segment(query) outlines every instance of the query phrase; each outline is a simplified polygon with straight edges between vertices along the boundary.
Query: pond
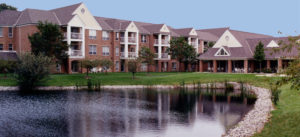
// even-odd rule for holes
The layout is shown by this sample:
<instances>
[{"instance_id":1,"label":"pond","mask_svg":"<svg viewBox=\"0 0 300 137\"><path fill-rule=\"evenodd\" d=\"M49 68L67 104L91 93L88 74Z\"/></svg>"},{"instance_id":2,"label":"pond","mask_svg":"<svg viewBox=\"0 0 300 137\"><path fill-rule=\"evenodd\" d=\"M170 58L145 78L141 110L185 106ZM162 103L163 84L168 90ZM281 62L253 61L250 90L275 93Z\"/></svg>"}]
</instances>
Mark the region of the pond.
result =
<instances>
[{"instance_id":1,"label":"pond","mask_svg":"<svg viewBox=\"0 0 300 137\"><path fill-rule=\"evenodd\" d=\"M46 91L33 94L22 94L18 92L7 91L5 92L0 92L0 136L19 137L103 137L111 137L115 136L128 137L200 137L217 137L222 135L230 128L239 122L247 112L253 108L254 99L242 99L238 97L216 96L197 91L179 91L174 89L170 90L153 90L135 89L133 90L123 89L121 90L104 90L100 92L74 91Z\"/></svg>"}]
</instances>

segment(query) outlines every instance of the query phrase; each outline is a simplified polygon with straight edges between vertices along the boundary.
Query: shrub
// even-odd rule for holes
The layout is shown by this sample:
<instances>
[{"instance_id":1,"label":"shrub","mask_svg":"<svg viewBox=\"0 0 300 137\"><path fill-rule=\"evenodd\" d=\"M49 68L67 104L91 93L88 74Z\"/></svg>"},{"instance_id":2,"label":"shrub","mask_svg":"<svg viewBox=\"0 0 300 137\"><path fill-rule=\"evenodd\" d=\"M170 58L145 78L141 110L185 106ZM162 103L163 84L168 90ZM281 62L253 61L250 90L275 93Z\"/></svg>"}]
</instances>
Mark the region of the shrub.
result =
<instances>
[{"instance_id":1,"label":"shrub","mask_svg":"<svg viewBox=\"0 0 300 137\"><path fill-rule=\"evenodd\" d=\"M17 62L14 75L17 81L20 90L34 90L36 86L40 84L45 81L48 76L50 71L49 69L52 62L51 60L53 60L51 58L41 55L36 55L38 56L31 54L27 53L25 54L20 56L20 60Z\"/></svg>"},{"instance_id":2,"label":"shrub","mask_svg":"<svg viewBox=\"0 0 300 137\"><path fill-rule=\"evenodd\" d=\"M128 71L132 73L132 79L135 79L135 73L137 72L138 64L139 66L139 61L135 59L131 60L129 60L128 63Z\"/></svg>"}]
</instances>

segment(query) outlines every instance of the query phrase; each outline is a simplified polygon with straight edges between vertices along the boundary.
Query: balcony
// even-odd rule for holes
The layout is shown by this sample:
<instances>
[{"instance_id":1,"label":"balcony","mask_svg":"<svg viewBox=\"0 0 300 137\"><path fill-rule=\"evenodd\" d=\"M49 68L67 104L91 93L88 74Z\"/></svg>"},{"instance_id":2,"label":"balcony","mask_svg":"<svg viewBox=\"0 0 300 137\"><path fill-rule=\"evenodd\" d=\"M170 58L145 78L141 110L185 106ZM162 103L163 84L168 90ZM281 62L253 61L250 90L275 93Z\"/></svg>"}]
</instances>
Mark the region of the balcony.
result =
<instances>
[{"instance_id":1,"label":"balcony","mask_svg":"<svg viewBox=\"0 0 300 137\"><path fill-rule=\"evenodd\" d=\"M193 46L197 46L197 43L195 42L191 42L192 47Z\"/></svg>"},{"instance_id":2,"label":"balcony","mask_svg":"<svg viewBox=\"0 0 300 137\"><path fill-rule=\"evenodd\" d=\"M75 39L80 40L82 39L82 34L80 33L75 32L71 32L71 39ZM67 32L65 32L64 35L65 39L67 39Z\"/></svg>"},{"instance_id":3,"label":"balcony","mask_svg":"<svg viewBox=\"0 0 300 137\"><path fill-rule=\"evenodd\" d=\"M82 51L83 50L71 50L71 55L69 56L75 56L79 57L83 56Z\"/></svg>"},{"instance_id":4,"label":"balcony","mask_svg":"<svg viewBox=\"0 0 300 137\"><path fill-rule=\"evenodd\" d=\"M128 37L128 43L136 43L136 37ZM125 41L125 37L120 37L120 42L124 43Z\"/></svg>"},{"instance_id":5,"label":"balcony","mask_svg":"<svg viewBox=\"0 0 300 137\"><path fill-rule=\"evenodd\" d=\"M169 40L165 39L162 39L161 42L162 45L168 45L169 44ZM159 44L159 40L157 39L155 39L154 42L155 45L158 45Z\"/></svg>"},{"instance_id":6,"label":"balcony","mask_svg":"<svg viewBox=\"0 0 300 137\"><path fill-rule=\"evenodd\" d=\"M120 55L120 57L124 59L125 58L130 59L137 58L137 56L136 52L128 52L128 57L125 57L125 52L120 52L121 57Z\"/></svg>"},{"instance_id":7,"label":"balcony","mask_svg":"<svg viewBox=\"0 0 300 137\"><path fill-rule=\"evenodd\" d=\"M156 59L169 59L169 57L168 53L161 53L161 57L160 58L158 57L158 53L153 54L155 55L154 58Z\"/></svg>"}]
</instances>

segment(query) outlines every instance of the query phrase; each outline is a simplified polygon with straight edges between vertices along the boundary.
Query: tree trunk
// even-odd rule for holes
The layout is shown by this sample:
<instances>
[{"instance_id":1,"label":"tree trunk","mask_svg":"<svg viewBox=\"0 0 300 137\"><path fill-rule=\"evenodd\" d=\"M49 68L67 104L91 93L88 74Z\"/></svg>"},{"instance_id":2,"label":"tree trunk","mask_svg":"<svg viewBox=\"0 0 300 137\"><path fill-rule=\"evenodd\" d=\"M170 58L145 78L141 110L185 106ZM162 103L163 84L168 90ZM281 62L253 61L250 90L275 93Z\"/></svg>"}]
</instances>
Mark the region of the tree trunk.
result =
<instances>
[{"instance_id":1,"label":"tree trunk","mask_svg":"<svg viewBox=\"0 0 300 137\"><path fill-rule=\"evenodd\" d=\"M179 61L178 73L179 72L181 71L181 61Z\"/></svg>"},{"instance_id":2,"label":"tree trunk","mask_svg":"<svg viewBox=\"0 0 300 137\"><path fill-rule=\"evenodd\" d=\"M135 79L135 74L136 73L132 72L132 79Z\"/></svg>"},{"instance_id":3,"label":"tree trunk","mask_svg":"<svg viewBox=\"0 0 300 137\"><path fill-rule=\"evenodd\" d=\"M150 69L150 65L148 63L147 68L147 75L149 75Z\"/></svg>"},{"instance_id":4,"label":"tree trunk","mask_svg":"<svg viewBox=\"0 0 300 137\"><path fill-rule=\"evenodd\" d=\"M262 72L261 67L261 61L260 64L260 74Z\"/></svg>"},{"instance_id":5,"label":"tree trunk","mask_svg":"<svg viewBox=\"0 0 300 137\"><path fill-rule=\"evenodd\" d=\"M86 76L88 76L89 71L88 67L87 69Z\"/></svg>"}]
</instances>

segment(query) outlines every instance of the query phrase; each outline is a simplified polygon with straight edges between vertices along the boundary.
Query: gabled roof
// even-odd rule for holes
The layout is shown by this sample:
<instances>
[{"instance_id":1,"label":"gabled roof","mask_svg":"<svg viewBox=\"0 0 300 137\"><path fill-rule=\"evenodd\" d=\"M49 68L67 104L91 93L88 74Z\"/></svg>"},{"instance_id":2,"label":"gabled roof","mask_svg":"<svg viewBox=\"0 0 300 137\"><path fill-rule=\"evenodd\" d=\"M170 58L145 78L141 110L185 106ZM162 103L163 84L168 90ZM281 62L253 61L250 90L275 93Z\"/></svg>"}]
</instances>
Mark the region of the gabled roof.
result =
<instances>
[{"instance_id":1,"label":"gabled roof","mask_svg":"<svg viewBox=\"0 0 300 137\"><path fill-rule=\"evenodd\" d=\"M200 39L206 41L216 41L220 38L218 37L215 35L214 35L211 33L198 30L196 31L198 35L198 39Z\"/></svg>"},{"instance_id":2,"label":"gabled roof","mask_svg":"<svg viewBox=\"0 0 300 137\"><path fill-rule=\"evenodd\" d=\"M230 28L228 27L224 28L217 28L205 29L201 29L196 32L200 31L203 32L207 32L216 36L217 37L221 37L224 32Z\"/></svg>"},{"instance_id":3,"label":"gabled roof","mask_svg":"<svg viewBox=\"0 0 300 137\"><path fill-rule=\"evenodd\" d=\"M73 12L83 3L80 3L76 4L68 6L55 9L49 11L54 12L55 16L57 17L61 24L62 25L67 25L69 22L74 16L73 14L72 16Z\"/></svg>"},{"instance_id":4,"label":"gabled roof","mask_svg":"<svg viewBox=\"0 0 300 137\"><path fill-rule=\"evenodd\" d=\"M95 17L96 21L99 23L103 30L109 30L110 31L114 29L112 28L105 22L105 18L101 17Z\"/></svg>"},{"instance_id":5,"label":"gabled roof","mask_svg":"<svg viewBox=\"0 0 300 137\"><path fill-rule=\"evenodd\" d=\"M150 24L152 25L147 25L141 26L151 33L160 33L161 28L166 24Z\"/></svg>"},{"instance_id":6,"label":"gabled roof","mask_svg":"<svg viewBox=\"0 0 300 137\"><path fill-rule=\"evenodd\" d=\"M109 19L104 21L114 30L117 30L122 31L126 30L126 29L129 25L131 22L132 21L123 21L116 19Z\"/></svg>"},{"instance_id":7,"label":"gabled roof","mask_svg":"<svg viewBox=\"0 0 300 137\"><path fill-rule=\"evenodd\" d=\"M190 37L190 32L194 29L192 28L183 28L181 29L173 29L175 32L181 36L186 37Z\"/></svg>"},{"instance_id":8,"label":"gabled roof","mask_svg":"<svg viewBox=\"0 0 300 137\"><path fill-rule=\"evenodd\" d=\"M0 13L0 26L11 26L16 23L17 20L21 13L20 11L9 10L5 10L1 12Z\"/></svg>"},{"instance_id":9,"label":"gabled roof","mask_svg":"<svg viewBox=\"0 0 300 137\"><path fill-rule=\"evenodd\" d=\"M52 12L42 10L30 9L25 9L21 14L17 22L16 21L16 25L33 24L40 22L38 21L43 21L43 22L45 21L57 24L59 24L59 22L58 20Z\"/></svg>"}]
</instances>

